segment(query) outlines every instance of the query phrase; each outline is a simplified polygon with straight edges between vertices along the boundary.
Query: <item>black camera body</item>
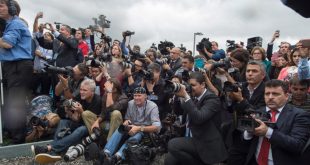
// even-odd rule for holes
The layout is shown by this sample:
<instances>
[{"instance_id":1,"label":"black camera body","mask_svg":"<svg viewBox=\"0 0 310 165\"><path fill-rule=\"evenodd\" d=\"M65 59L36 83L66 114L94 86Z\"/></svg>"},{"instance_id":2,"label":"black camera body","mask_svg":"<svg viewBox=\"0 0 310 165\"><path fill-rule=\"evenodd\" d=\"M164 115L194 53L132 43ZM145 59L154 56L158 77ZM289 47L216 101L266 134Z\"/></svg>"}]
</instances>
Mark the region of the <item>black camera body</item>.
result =
<instances>
[{"instance_id":1,"label":"black camera body","mask_svg":"<svg viewBox=\"0 0 310 165\"><path fill-rule=\"evenodd\" d=\"M246 109L246 110L242 112L237 115L237 122L236 122L238 131L239 130L242 131L254 132L255 128L256 128L260 125L259 124L255 119L259 119L265 123L268 127L275 128L275 124L274 122L270 122L271 117L269 113L267 112L260 111L251 109Z\"/></svg>"},{"instance_id":2,"label":"black camera body","mask_svg":"<svg viewBox=\"0 0 310 165\"><path fill-rule=\"evenodd\" d=\"M156 59L156 61L155 62L161 65L165 64L169 64L170 62L170 58L162 58L160 59Z\"/></svg>"},{"instance_id":3,"label":"black camera body","mask_svg":"<svg viewBox=\"0 0 310 165\"><path fill-rule=\"evenodd\" d=\"M212 52L212 44L209 40L209 38L203 38L196 46L196 50L200 52L204 52L205 47L206 48L208 52Z\"/></svg>"},{"instance_id":4,"label":"black camera body","mask_svg":"<svg viewBox=\"0 0 310 165\"><path fill-rule=\"evenodd\" d=\"M149 81L153 81L154 79L154 74L152 70L143 70L143 76L144 80Z\"/></svg>"},{"instance_id":5,"label":"black camera body","mask_svg":"<svg viewBox=\"0 0 310 165\"><path fill-rule=\"evenodd\" d=\"M225 83L224 81L223 91L226 92L238 92L238 89L241 88L238 84L234 84L228 81L226 81Z\"/></svg>"},{"instance_id":6,"label":"black camera body","mask_svg":"<svg viewBox=\"0 0 310 165\"><path fill-rule=\"evenodd\" d=\"M74 74L73 69L71 66L63 67L58 67L47 64L45 64L47 72L55 74L61 74L65 75L69 77L73 77Z\"/></svg>"},{"instance_id":7,"label":"black camera body","mask_svg":"<svg viewBox=\"0 0 310 165\"><path fill-rule=\"evenodd\" d=\"M158 49L162 55L168 55L171 53L167 50L167 46L168 47L171 49L175 47L175 46L172 42L168 41L160 41L160 43L158 45Z\"/></svg>"},{"instance_id":8,"label":"black camera body","mask_svg":"<svg viewBox=\"0 0 310 165\"><path fill-rule=\"evenodd\" d=\"M134 35L135 33L135 32L127 30L128 31L124 31L123 34L125 37L128 36Z\"/></svg>"},{"instance_id":9,"label":"black camera body","mask_svg":"<svg viewBox=\"0 0 310 165\"><path fill-rule=\"evenodd\" d=\"M36 116L34 116L30 118L29 122L30 126L33 126L31 127L36 126L42 126L44 128L48 127L48 121L44 121L44 120Z\"/></svg>"},{"instance_id":10,"label":"black camera body","mask_svg":"<svg viewBox=\"0 0 310 165\"><path fill-rule=\"evenodd\" d=\"M262 47L262 41L263 41L262 37L261 37L257 36L259 37L255 37L249 38L247 40L247 45L246 47L249 52L253 51L252 50L255 46L259 46Z\"/></svg>"}]
</instances>

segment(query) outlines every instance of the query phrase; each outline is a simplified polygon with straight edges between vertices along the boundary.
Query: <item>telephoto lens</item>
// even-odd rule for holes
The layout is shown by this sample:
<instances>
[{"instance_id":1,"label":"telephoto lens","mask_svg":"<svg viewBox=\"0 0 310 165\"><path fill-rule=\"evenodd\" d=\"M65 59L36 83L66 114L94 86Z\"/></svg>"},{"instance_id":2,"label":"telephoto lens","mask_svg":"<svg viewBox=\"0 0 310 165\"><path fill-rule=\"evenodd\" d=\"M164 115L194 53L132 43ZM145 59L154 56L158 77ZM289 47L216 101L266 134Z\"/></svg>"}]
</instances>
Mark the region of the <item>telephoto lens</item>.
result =
<instances>
[{"instance_id":1,"label":"telephoto lens","mask_svg":"<svg viewBox=\"0 0 310 165\"><path fill-rule=\"evenodd\" d=\"M64 157L64 160L67 161L72 161L76 159L78 157L84 154L85 148L85 146L81 144L77 144L79 145L69 147L69 148Z\"/></svg>"},{"instance_id":2,"label":"telephoto lens","mask_svg":"<svg viewBox=\"0 0 310 165\"><path fill-rule=\"evenodd\" d=\"M169 80L166 80L166 83L164 87L164 92L167 93L171 94L173 93L177 93L181 88L181 84L173 82Z\"/></svg>"}]
</instances>

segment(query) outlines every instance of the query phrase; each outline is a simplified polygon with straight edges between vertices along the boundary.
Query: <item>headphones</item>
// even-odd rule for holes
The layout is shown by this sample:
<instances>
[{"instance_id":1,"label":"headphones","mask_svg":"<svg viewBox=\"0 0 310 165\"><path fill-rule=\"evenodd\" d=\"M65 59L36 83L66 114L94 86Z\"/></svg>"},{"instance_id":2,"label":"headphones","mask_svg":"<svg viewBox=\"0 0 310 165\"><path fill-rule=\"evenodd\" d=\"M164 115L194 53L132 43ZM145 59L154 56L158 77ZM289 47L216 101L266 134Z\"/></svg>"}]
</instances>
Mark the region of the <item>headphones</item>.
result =
<instances>
[{"instance_id":1,"label":"headphones","mask_svg":"<svg viewBox=\"0 0 310 165\"><path fill-rule=\"evenodd\" d=\"M8 0L8 13L12 16L18 15L17 14L17 10L15 5L14 0Z\"/></svg>"}]
</instances>

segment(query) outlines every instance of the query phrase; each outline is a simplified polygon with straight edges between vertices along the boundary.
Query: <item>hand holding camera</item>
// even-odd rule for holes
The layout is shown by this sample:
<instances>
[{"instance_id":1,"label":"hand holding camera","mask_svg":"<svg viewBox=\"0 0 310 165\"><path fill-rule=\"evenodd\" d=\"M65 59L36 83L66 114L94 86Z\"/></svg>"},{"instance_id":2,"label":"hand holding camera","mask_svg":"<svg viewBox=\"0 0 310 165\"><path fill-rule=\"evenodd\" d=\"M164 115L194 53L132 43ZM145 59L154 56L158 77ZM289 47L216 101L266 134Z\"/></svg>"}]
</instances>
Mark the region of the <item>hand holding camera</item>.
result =
<instances>
[{"instance_id":1,"label":"hand holding camera","mask_svg":"<svg viewBox=\"0 0 310 165\"><path fill-rule=\"evenodd\" d=\"M64 75L60 74L58 74L59 81L64 88L68 88L68 78L65 78Z\"/></svg>"},{"instance_id":2,"label":"hand holding camera","mask_svg":"<svg viewBox=\"0 0 310 165\"><path fill-rule=\"evenodd\" d=\"M35 18L35 20L38 20L39 18L43 18L43 12L38 12Z\"/></svg>"},{"instance_id":3,"label":"hand holding camera","mask_svg":"<svg viewBox=\"0 0 310 165\"><path fill-rule=\"evenodd\" d=\"M265 136L267 132L268 128L267 126L262 120L258 119L255 118L255 121L260 125L254 129L254 135L259 136Z\"/></svg>"},{"instance_id":4,"label":"hand holding camera","mask_svg":"<svg viewBox=\"0 0 310 165\"><path fill-rule=\"evenodd\" d=\"M104 83L105 89L108 93L112 93L113 87L114 86L112 82L108 81L106 81L105 85Z\"/></svg>"}]
</instances>

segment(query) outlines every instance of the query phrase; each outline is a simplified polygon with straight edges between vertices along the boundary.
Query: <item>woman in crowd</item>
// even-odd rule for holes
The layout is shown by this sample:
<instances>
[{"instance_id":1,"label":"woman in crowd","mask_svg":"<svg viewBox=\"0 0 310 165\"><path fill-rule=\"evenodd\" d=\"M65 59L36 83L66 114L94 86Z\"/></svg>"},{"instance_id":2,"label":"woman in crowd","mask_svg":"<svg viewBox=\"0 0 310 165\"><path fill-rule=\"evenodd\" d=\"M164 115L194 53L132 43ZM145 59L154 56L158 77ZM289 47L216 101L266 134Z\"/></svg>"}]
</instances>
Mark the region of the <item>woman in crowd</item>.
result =
<instances>
[{"instance_id":1,"label":"woman in crowd","mask_svg":"<svg viewBox=\"0 0 310 165\"><path fill-rule=\"evenodd\" d=\"M264 64L266 71L267 75L269 75L271 67L271 62L267 60L266 61L266 56L265 49L261 47L257 46L253 48L251 52L251 57L252 55L253 60L260 62L262 62Z\"/></svg>"},{"instance_id":2,"label":"woman in crowd","mask_svg":"<svg viewBox=\"0 0 310 165\"><path fill-rule=\"evenodd\" d=\"M288 81L292 79L293 77L297 77L298 75L298 64L299 60L301 57L301 53L302 53L299 49L295 48L291 53L289 57L290 58L288 66L282 69L278 77L279 80Z\"/></svg>"},{"instance_id":3,"label":"woman in crowd","mask_svg":"<svg viewBox=\"0 0 310 165\"><path fill-rule=\"evenodd\" d=\"M245 75L246 71L246 67L249 60L249 54L247 50L240 48L238 48L231 52L230 56L230 60L232 67L239 71L230 72L231 77L237 82L244 82L246 81L246 77Z\"/></svg>"}]
</instances>

